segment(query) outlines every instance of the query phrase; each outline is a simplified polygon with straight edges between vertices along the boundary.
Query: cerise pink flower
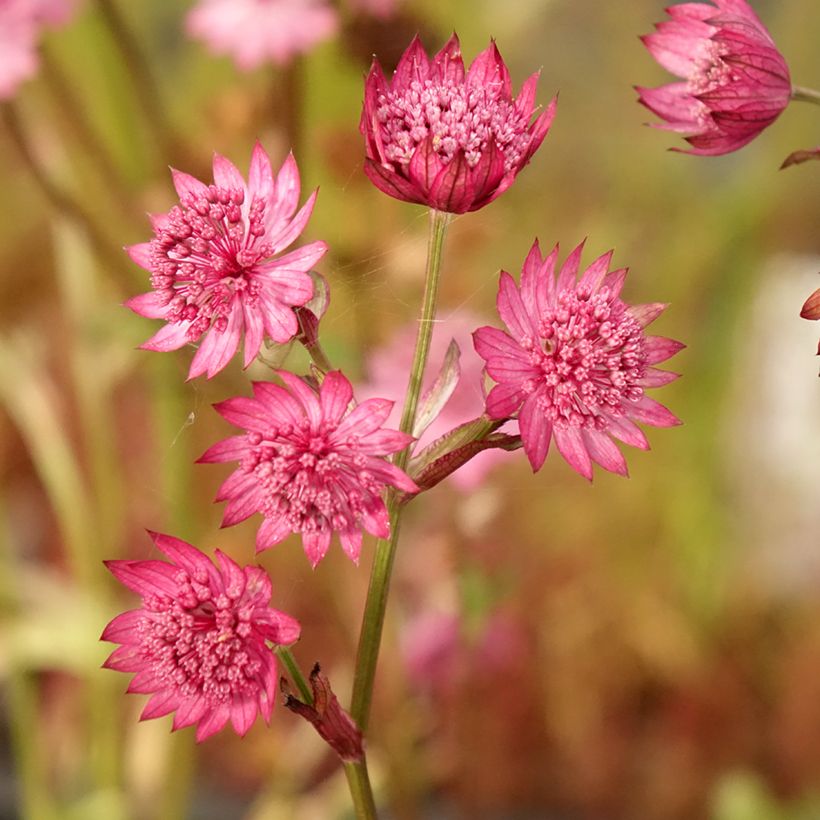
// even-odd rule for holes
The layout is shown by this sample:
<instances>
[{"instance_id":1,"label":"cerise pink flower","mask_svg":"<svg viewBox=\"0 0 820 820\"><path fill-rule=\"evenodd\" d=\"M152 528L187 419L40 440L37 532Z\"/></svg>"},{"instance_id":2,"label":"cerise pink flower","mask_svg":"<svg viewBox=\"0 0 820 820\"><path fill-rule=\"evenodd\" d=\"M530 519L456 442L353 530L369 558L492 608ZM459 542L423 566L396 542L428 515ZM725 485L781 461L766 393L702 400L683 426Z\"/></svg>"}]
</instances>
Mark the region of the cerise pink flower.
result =
<instances>
[{"instance_id":1,"label":"cerise pink flower","mask_svg":"<svg viewBox=\"0 0 820 820\"><path fill-rule=\"evenodd\" d=\"M668 410L645 394L646 388L664 385L678 376L652 366L673 356L684 345L670 339L645 335L644 328L666 308L660 303L628 307L619 297L627 270L609 271L611 252L597 258L577 281L583 242L570 254L556 277L557 247L543 259L536 240L524 264L519 287L508 273L501 272L497 302L499 314L508 332L491 327L480 328L474 335L476 350L486 360L486 371L497 383L487 396L487 414L496 419L517 415L524 449L535 472L542 467L553 437L562 456L580 474L591 480L593 461L608 470L627 475L625 459L611 438L648 450L649 444L635 421L663 428L681 422Z\"/></svg>"},{"instance_id":2,"label":"cerise pink flower","mask_svg":"<svg viewBox=\"0 0 820 820\"><path fill-rule=\"evenodd\" d=\"M265 337L284 344L298 333L298 322L292 307L305 305L314 293L310 270L326 252L326 243L315 241L285 255L278 255L301 234L311 214L316 196L315 191L297 214L301 182L296 162L290 154L275 179L268 155L258 142L254 149L247 183L232 162L216 153L213 162L214 184L208 185L180 171L171 171L180 202L167 214L153 218L155 239L127 248L132 260L150 272L153 290L124 303L141 316L163 319L167 324L141 347L157 351L171 351L203 338L189 369L189 379L205 373L209 378L224 368L237 350L244 334L244 366L248 366L257 354Z\"/></svg>"},{"instance_id":3,"label":"cerise pink flower","mask_svg":"<svg viewBox=\"0 0 820 820\"><path fill-rule=\"evenodd\" d=\"M365 173L380 190L394 197L450 213L462 213L482 208L506 190L540 145L552 123L556 99L532 123L538 74L529 77L517 98L513 99L510 75L494 43L475 58L466 75L458 38L454 34L438 54L429 59L417 36L402 57L390 82L375 59L366 82L364 105L360 125L366 144Z\"/></svg>"},{"instance_id":4,"label":"cerise pink flower","mask_svg":"<svg viewBox=\"0 0 820 820\"><path fill-rule=\"evenodd\" d=\"M788 104L792 89L788 66L765 27L745 0L714 0L714 4L689 2L671 6L667 10L671 20L656 24L657 31L642 38L653 57L665 68L684 80L655 88L638 88L640 102L667 122L656 127L689 135L686 139L693 146L689 153L704 155L720 155L736 150L749 142L776 119Z\"/></svg>"},{"instance_id":5,"label":"cerise pink flower","mask_svg":"<svg viewBox=\"0 0 820 820\"><path fill-rule=\"evenodd\" d=\"M254 398L234 397L215 406L225 419L248 432L214 444L199 460L204 463L239 461L239 467L221 486L216 500L227 502L222 526L231 526L258 512L265 516L255 538L258 552L277 544L290 533L301 533L304 550L314 567L326 554L334 531L338 532L344 552L355 562L359 558L363 530L382 538L389 537L389 519L382 496L386 486L414 493L418 486L402 471L383 457L402 449L413 439L409 435L382 427L394 403L383 399L370 399L351 409L353 391L349 381L339 372L327 373L317 393L307 382L291 373L280 371L285 387L259 381L253 384Z\"/></svg>"},{"instance_id":6,"label":"cerise pink flower","mask_svg":"<svg viewBox=\"0 0 820 820\"><path fill-rule=\"evenodd\" d=\"M272 592L270 580L261 567L241 567L217 549L218 566L192 545L167 535L151 534L157 548L171 560L114 560L105 563L116 578L143 598L141 607L116 616L105 629L101 639L121 644L103 664L108 668L135 674L127 691L151 695L140 719L151 719L175 712L173 730L196 724L196 741L201 741L223 728L229 720L237 733L244 736L259 715L269 722L278 681L276 661L271 645L290 645L298 639L301 628L295 619L269 606Z\"/></svg>"},{"instance_id":7,"label":"cerise pink flower","mask_svg":"<svg viewBox=\"0 0 820 820\"><path fill-rule=\"evenodd\" d=\"M285 65L298 55L308 52L319 43L332 37L338 29L338 14L325 0L201 0L186 17L186 28L189 35L204 42L216 54L230 56L241 70L248 71L268 62Z\"/></svg>"}]
</instances>

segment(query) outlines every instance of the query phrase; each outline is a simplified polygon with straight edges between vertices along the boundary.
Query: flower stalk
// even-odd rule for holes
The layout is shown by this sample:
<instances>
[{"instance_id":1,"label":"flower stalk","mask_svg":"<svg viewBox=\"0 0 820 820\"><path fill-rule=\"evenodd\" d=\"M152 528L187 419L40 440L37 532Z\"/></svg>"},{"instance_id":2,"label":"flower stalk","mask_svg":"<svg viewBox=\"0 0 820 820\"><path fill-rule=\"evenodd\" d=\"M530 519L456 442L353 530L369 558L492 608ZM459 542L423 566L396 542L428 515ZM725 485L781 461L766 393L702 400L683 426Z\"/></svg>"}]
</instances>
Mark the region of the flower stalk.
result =
<instances>
[{"instance_id":1,"label":"flower stalk","mask_svg":"<svg viewBox=\"0 0 820 820\"><path fill-rule=\"evenodd\" d=\"M393 564L399 535L401 510L398 493L390 492L387 503L390 520L390 538L378 540L362 624L354 678L351 715L361 730L366 733L372 701L373 688ZM421 391L422 381L430 346L438 293L444 237L450 220L449 214L431 209L424 295L409 382L400 427L401 432L408 433L412 430ZM345 769L358 818L374 817L372 793L367 775L366 763L346 764ZM411 444L395 455L394 464L403 470L408 464Z\"/></svg>"},{"instance_id":2,"label":"flower stalk","mask_svg":"<svg viewBox=\"0 0 820 820\"><path fill-rule=\"evenodd\" d=\"M809 102L820 106L820 91L815 90L807 87L799 86L792 86L791 99L794 101Z\"/></svg>"}]
</instances>

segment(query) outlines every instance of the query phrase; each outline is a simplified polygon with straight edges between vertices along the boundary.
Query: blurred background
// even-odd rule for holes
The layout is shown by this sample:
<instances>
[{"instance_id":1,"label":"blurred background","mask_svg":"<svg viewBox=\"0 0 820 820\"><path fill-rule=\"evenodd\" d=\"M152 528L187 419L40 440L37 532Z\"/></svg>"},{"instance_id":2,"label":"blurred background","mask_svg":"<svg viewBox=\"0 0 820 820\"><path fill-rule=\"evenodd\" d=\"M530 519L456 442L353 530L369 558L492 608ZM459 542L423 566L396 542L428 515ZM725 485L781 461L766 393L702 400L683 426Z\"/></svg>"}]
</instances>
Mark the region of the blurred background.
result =
<instances>
[{"instance_id":1,"label":"blurred background","mask_svg":"<svg viewBox=\"0 0 820 820\"><path fill-rule=\"evenodd\" d=\"M219 531L222 507L211 502L229 467L192 465L208 446L231 432L209 405L249 390L247 379L271 376L260 362L244 374L237 359L214 380L185 381L192 350L163 355L136 349L157 327L120 306L124 299L147 289L147 276L120 249L151 237L146 212L166 212L175 202L168 164L209 181L212 151L228 155L244 172L257 137L279 165L292 145L306 191L321 189L306 236L331 245L319 268L332 287L322 340L332 359L359 383L417 314L426 247L426 211L381 195L364 177L358 124L364 76L374 52L388 71L417 31L431 54L456 30L467 62L494 37L517 86L540 66L540 102L561 94L550 136L511 189L491 206L453 222L445 252L441 318L493 324L498 269L517 274L534 237L568 251L587 236L587 261L614 246L616 266L630 266L624 299L672 303L653 330L689 345L669 365L684 377L655 396L684 420L682 428L649 431L651 452L629 451L629 480L598 471L590 486L553 453L534 477L521 453L502 454L468 487L445 481L408 509L398 555L368 748L372 779L386 817L589 820L811 820L820 817L820 419L816 350L818 326L798 317L803 300L820 284L820 163L777 171L787 153L817 144L818 111L797 102L754 142L736 154L710 160L669 152L677 137L649 128L632 86L669 82L636 38L664 17L661 0L459 0L341 5L336 34L287 64L244 71L186 35L184 0L87 0L64 25L45 30L37 48L39 71L3 103L0 130L0 533L0 817L158 820L222 818L320 820L351 817L342 769L310 727L283 709L241 741L227 730L197 748L191 729L170 735L170 718L138 723L143 696L125 696L126 677L99 667L112 647L97 642L105 622L136 602L106 574L102 559L156 557L145 528L173 533L210 552L217 546L250 564L257 520ZM335 546L314 572L294 538L258 558L274 578L273 604L301 620L304 635L294 652L305 669L318 659L346 703L373 544L367 540L358 569ZM754 0L799 85L820 87L820 5L812 0ZM305 368L306 359L293 350L288 367Z\"/></svg>"}]
</instances>

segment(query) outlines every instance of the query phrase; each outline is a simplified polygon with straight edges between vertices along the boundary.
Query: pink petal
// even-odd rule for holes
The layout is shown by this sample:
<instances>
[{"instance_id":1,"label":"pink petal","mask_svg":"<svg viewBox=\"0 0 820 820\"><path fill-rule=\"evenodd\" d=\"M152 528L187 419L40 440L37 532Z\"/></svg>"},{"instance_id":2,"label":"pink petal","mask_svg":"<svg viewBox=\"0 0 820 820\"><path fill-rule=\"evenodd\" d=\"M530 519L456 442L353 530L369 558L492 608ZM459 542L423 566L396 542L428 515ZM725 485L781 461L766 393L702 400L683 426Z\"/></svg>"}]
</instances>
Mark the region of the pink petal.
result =
<instances>
[{"instance_id":1,"label":"pink petal","mask_svg":"<svg viewBox=\"0 0 820 820\"><path fill-rule=\"evenodd\" d=\"M189 343L188 330L190 326L190 322L174 322L165 325L148 340L138 347L141 349L163 352L168 352L176 350Z\"/></svg>"},{"instance_id":2,"label":"pink petal","mask_svg":"<svg viewBox=\"0 0 820 820\"><path fill-rule=\"evenodd\" d=\"M174 185L180 200L188 198L189 196L197 198L206 194L208 190L208 186L190 175L172 168L171 170Z\"/></svg>"},{"instance_id":3,"label":"pink petal","mask_svg":"<svg viewBox=\"0 0 820 820\"><path fill-rule=\"evenodd\" d=\"M333 371L327 374L320 388L320 402L322 415L326 421L336 424L340 422L353 397L352 386L340 371Z\"/></svg>"},{"instance_id":4,"label":"pink petal","mask_svg":"<svg viewBox=\"0 0 820 820\"><path fill-rule=\"evenodd\" d=\"M538 394L532 394L522 403L518 418L521 436L527 457L534 472L536 472L542 467L547 455L553 430L552 424L539 407L538 400Z\"/></svg>"},{"instance_id":5,"label":"pink petal","mask_svg":"<svg viewBox=\"0 0 820 820\"><path fill-rule=\"evenodd\" d=\"M153 319L163 319L168 312L169 308L169 304L167 296L156 291L149 292L127 299L124 305L139 315Z\"/></svg>"},{"instance_id":6,"label":"pink petal","mask_svg":"<svg viewBox=\"0 0 820 820\"><path fill-rule=\"evenodd\" d=\"M592 429L586 429L582 431L586 449L593 460L606 470L624 476L629 475L625 459L619 449L605 433Z\"/></svg>"},{"instance_id":7,"label":"pink petal","mask_svg":"<svg viewBox=\"0 0 820 820\"><path fill-rule=\"evenodd\" d=\"M570 466L581 475L591 481L592 477L592 466L591 459L580 430L573 427L565 428L553 427L553 433L558 450Z\"/></svg>"},{"instance_id":8,"label":"pink petal","mask_svg":"<svg viewBox=\"0 0 820 820\"><path fill-rule=\"evenodd\" d=\"M213 175L215 184L220 187L228 189L237 189L244 192L245 188L245 181L242 175L236 167L230 160L215 152L213 159Z\"/></svg>"},{"instance_id":9,"label":"pink petal","mask_svg":"<svg viewBox=\"0 0 820 820\"><path fill-rule=\"evenodd\" d=\"M303 548L311 564L314 569L321 560L326 554L330 544L331 538L331 530L323 528L315 532L303 532L302 535Z\"/></svg>"},{"instance_id":10,"label":"pink petal","mask_svg":"<svg viewBox=\"0 0 820 820\"><path fill-rule=\"evenodd\" d=\"M125 247L125 249L131 259L138 265L148 271L152 273L151 242L145 242Z\"/></svg>"}]
</instances>

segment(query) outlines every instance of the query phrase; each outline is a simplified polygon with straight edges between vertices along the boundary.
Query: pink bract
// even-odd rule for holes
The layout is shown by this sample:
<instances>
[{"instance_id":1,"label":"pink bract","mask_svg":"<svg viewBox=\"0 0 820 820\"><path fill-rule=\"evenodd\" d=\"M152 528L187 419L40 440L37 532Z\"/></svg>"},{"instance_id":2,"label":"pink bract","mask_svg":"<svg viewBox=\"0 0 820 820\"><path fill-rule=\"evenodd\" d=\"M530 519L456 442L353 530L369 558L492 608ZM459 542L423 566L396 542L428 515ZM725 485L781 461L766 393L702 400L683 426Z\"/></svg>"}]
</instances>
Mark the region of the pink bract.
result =
<instances>
[{"instance_id":1,"label":"pink bract","mask_svg":"<svg viewBox=\"0 0 820 820\"><path fill-rule=\"evenodd\" d=\"M382 428L394 402L383 399L370 399L351 409L353 391L349 381L339 372L328 373L317 393L305 380L285 371L279 371L284 387L262 381L253 384L254 398L235 397L214 406L225 419L248 432L216 443L198 461L206 463L239 461L239 468L222 484L216 500L227 502L222 526L232 526L258 512L265 516L256 536L257 552L274 546L291 533L300 532L305 553L314 567L326 554L334 531L338 532L343 550L355 563L359 558L363 530L381 538L389 537L389 519L382 496L388 486L412 493L419 489L406 474L383 457L404 448L413 438L401 432Z\"/></svg>"},{"instance_id":2,"label":"pink bract","mask_svg":"<svg viewBox=\"0 0 820 820\"><path fill-rule=\"evenodd\" d=\"M189 35L204 42L216 55L230 55L239 69L247 71L269 62L281 65L289 63L298 55L308 52L319 43L332 37L338 29L338 14L325 0L201 0L186 17L186 30Z\"/></svg>"},{"instance_id":3,"label":"pink bract","mask_svg":"<svg viewBox=\"0 0 820 820\"><path fill-rule=\"evenodd\" d=\"M299 638L300 628L296 619L269 607L272 592L270 580L261 567L241 567L217 549L217 566L197 548L171 536L151 533L155 546L171 560L114 560L105 563L118 580L142 597L142 607L116 616L105 629L101 639L121 644L106 661L104 667L135 674L127 691L151 695L140 719L151 719L175 712L173 730L196 724L196 740L201 741L223 728L229 720L237 733L244 736L259 715L269 723L278 683L276 659L270 645L290 645Z\"/></svg>"},{"instance_id":4,"label":"pink bract","mask_svg":"<svg viewBox=\"0 0 820 820\"><path fill-rule=\"evenodd\" d=\"M402 56L391 81L387 80L375 59L366 81L364 105L360 125L366 144L365 173L380 190L396 198L454 214L481 209L505 191L541 144L554 118L556 99L533 121L538 72L526 80L518 97L513 99L510 76L494 42L477 56L465 74L459 41L455 33L436 56L429 59L417 36Z\"/></svg>"},{"instance_id":5,"label":"pink bract","mask_svg":"<svg viewBox=\"0 0 820 820\"><path fill-rule=\"evenodd\" d=\"M496 420L517 415L524 448L534 472L542 467L553 437L562 456L580 475L592 479L592 462L620 475L627 475L626 463L613 438L645 450L650 446L635 421L663 428L681 423L671 412L645 394L645 389L665 385L678 376L653 366L673 356L684 345L671 339L645 335L644 330L667 307L661 303L629 306L619 298L627 270L609 271L611 252L597 258L577 280L583 242L571 253L556 276L557 247L544 259L536 240L524 264L519 286L506 271L501 273L497 305L508 332L491 327L479 328L474 336L476 350L486 362L486 373L497 382L487 396L487 414Z\"/></svg>"},{"instance_id":6,"label":"pink bract","mask_svg":"<svg viewBox=\"0 0 820 820\"><path fill-rule=\"evenodd\" d=\"M714 0L714 4L691 2L671 6L667 10L671 20L656 24L657 31L641 38L659 64L684 80L655 88L637 88L640 102L667 122L654 127L690 135L685 137L692 147L687 153L701 155L721 155L738 149L748 143L775 120L788 104L792 89L788 66L765 27L745 0Z\"/></svg>"},{"instance_id":7,"label":"pink bract","mask_svg":"<svg viewBox=\"0 0 820 820\"><path fill-rule=\"evenodd\" d=\"M481 322L479 318L467 312L461 312L447 317L434 325L425 377L422 387L422 397L431 388L452 339L458 344L460 351L460 377L453 393L436 418L418 439L413 449L416 454L440 437L462 424L483 415L485 406L485 397L482 389L484 361L472 350L472 332ZM417 324L402 329L384 346L369 356L367 362L368 381L359 387L357 391L361 397L386 396L397 400L389 419L391 423L398 425L412 361ZM502 450L490 449L478 454L452 474L450 479L455 487L464 492L469 492L481 484L491 469L510 456Z\"/></svg>"},{"instance_id":8,"label":"pink bract","mask_svg":"<svg viewBox=\"0 0 820 820\"><path fill-rule=\"evenodd\" d=\"M317 240L285 255L278 255L295 241L307 224L316 200L315 191L299 211L300 179L295 159L290 154L274 179L268 155L258 142L253 151L247 183L232 162L216 153L213 162L214 185L208 185L180 171L171 171L180 202L168 214L153 217L155 239L127 248L132 260L151 273L152 290L124 303L139 315L165 320L166 325L140 347L150 350L173 351L204 336L189 369L189 379L206 373L208 379L224 368L235 354L244 334L244 366L248 366L258 353L265 336L281 344L289 341L298 333L298 322L292 307L307 304L314 292L309 270L326 254L326 244Z\"/></svg>"}]
</instances>

